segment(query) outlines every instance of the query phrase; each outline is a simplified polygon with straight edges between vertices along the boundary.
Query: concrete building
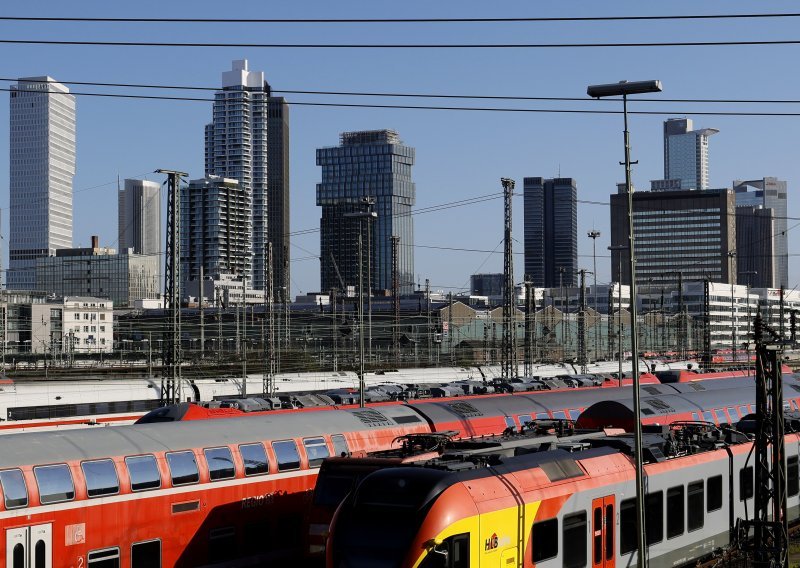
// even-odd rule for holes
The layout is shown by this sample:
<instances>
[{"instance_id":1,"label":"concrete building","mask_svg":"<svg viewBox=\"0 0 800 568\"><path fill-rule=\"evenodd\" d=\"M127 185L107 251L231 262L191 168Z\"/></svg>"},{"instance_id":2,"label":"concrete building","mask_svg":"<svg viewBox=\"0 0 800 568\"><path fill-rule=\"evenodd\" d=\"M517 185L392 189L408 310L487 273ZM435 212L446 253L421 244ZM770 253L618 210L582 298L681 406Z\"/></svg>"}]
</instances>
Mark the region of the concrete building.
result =
<instances>
[{"instance_id":1,"label":"concrete building","mask_svg":"<svg viewBox=\"0 0 800 568\"><path fill-rule=\"evenodd\" d=\"M535 287L575 286L577 282L577 186L574 178L562 178L546 179L539 177L525 177L524 182L524 241L525 275L530 276Z\"/></svg>"},{"instance_id":2,"label":"concrete building","mask_svg":"<svg viewBox=\"0 0 800 568\"><path fill-rule=\"evenodd\" d=\"M637 264L637 286L664 285L676 288L681 272L684 282L708 279L713 282L735 283L737 271L736 254L735 199L732 190L715 189L700 191L693 190L637 192L633 194L635 249ZM612 281L630 284L627 226L627 193L611 194L610 220L612 247L624 247L625 250L611 250Z\"/></svg>"},{"instance_id":3,"label":"concrete building","mask_svg":"<svg viewBox=\"0 0 800 568\"><path fill-rule=\"evenodd\" d=\"M743 206L768 208L774 210L774 239L772 260L774 277L774 283L772 287L788 286L788 266L787 205L787 182L773 177L765 177L761 179L745 181L737 180L733 183L737 207Z\"/></svg>"},{"instance_id":4,"label":"concrete building","mask_svg":"<svg viewBox=\"0 0 800 568\"><path fill-rule=\"evenodd\" d=\"M110 299L114 305L121 307L132 307L137 300L156 297L160 295L159 269L161 260L160 256L135 254L129 250L124 254L117 254L114 249L99 246L98 238L93 235L91 248L61 249L56 251L56 255L38 259L35 268L36 288L58 296L87 296Z\"/></svg>"},{"instance_id":5,"label":"concrete building","mask_svg":"<svg viewBox=\"0 0 800 568\"><path fill-rule=\"evenodd\" d=\"M10 222L8 287L15 289L33 289L36 283L36 260L51 255L58 249L72 247L73 225L73 180L76 165L76 108L74 96L70 95L67 87L46 76L20 78L17 84L10 87L10 157L9 166Z\"/></svg>"},{"instance_id":6,"label":"concrete building","mask_svg":"<svg viewBox=\"0 0 800 568\"><path fill-rule=\"evenodd\" d=\"M57 311L61 311L63 335L62 350L66 352L83 353L111 352L114 346L113 342L114 332L114 302L107 299L92 297L70 296L56 302L52 302L43 305L43 309L50 308L51 319L57 317ZM37 332L41 334L38 330L32 329L32 337L36 337ZM32 341L32 346L37 342Z\"/></svg>"},{"instance_id":7,"label":"concrete building","mask_svg":"<svg viewBox=\"0 0 800 568\"><path fill-rule=\"evenodd\" d=\"M289 194L289 122L288 107L282 97L273 97L263 72L249 71L247 60L237 60L232 62L232 69L222 73L222 90L216 92L213 110L213 122L205 127L205 174L235 179L251 199L251 271L246 275L256 289L264 289L264 261L267 241L273 244L274 282L288 282Z\"/></svg>"},{"instance_id":8,"label":"concrete building","mask_svg":"<svg viewBox=\"0 0 800 568\"><path fill-rule=\"evenodd\" d=\"M249 288L255 288L251 279L251 202L249 192L234 179L211 176L201 179L191 180L189 184L181 189L181 278L183 282L199 279L201 266L206 277L217 278L223 275L231 275L240 279L247 278Z\"/></svg>"},{"instance_id":9,"label":"concrete building","mask_svg":"<svg viewBox=\"0 0 800 568\"><path fill-rule=\"evenodd\" d=\"M321 182L317 184L317 205L321 207L321 292L342 288L339 274L345 286L358 286L359 267L358 256L358 235L362 235L364 255L364 288L367 289L367 266L371 267L371 288L377 290L391 290L393 281L392 236L400 237L397 249L399 290L402 295L411 294L414 284L414 239L412 209L415 202L415 186L411 176L415 155L414 148L404 145L394 130L376 130L341 133L339 146L317 149L316 162L322 168ZM364 217L369 206L377 215L368 231L369 219ZM364 200L375 201L370 207Z\"/></svg>"},{"instance_id":10,"label":"concrete building","mask_svg":"<svg viewBox=\"0 0 800 568\"><path fill-rule=\"evenodd\" d=\"M680 180L680 188L703 190L709 188L709 156L708 151L709 137L719 132L717 129L709 128L693 130L693 120L686 118L675 118L664 121L664 180Z\"/></svg>"}]
</instances>

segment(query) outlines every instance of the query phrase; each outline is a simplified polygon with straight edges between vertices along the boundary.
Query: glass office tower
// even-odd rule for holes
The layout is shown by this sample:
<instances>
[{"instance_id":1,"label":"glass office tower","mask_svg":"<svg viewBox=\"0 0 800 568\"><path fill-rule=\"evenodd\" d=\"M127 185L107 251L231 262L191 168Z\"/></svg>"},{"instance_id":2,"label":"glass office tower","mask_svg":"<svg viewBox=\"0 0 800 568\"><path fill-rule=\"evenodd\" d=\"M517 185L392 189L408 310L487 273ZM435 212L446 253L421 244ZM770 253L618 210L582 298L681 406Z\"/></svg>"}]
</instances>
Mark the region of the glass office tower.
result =
<instances>
[{"instance_id":1,"label":"glass office tower","mask_svg":"<svg viewBox=\"0 0 800 568\"><path fill-rule=\"evenodd\" d=\"M413 247L414 241L412 211L415 201L415 186L411 176L415 155L415 149L404 145L394 130L376 130L341 133L339 146L316 149L316 163L323 168L321 183L317 184L317 205L322 208L321 223L321 290L342 289L342 285L357 287L359 271L358 254L358 235L362 235L364 255L363 268L371 266L371 285L373 290L391 290L393 281L392 236L399 236L398 257L398 277L400 294L407 294L413 291L414 260ZM369 218L364 215L371 208L377 215L368 231Z\"/></svg>"}]
</instances>

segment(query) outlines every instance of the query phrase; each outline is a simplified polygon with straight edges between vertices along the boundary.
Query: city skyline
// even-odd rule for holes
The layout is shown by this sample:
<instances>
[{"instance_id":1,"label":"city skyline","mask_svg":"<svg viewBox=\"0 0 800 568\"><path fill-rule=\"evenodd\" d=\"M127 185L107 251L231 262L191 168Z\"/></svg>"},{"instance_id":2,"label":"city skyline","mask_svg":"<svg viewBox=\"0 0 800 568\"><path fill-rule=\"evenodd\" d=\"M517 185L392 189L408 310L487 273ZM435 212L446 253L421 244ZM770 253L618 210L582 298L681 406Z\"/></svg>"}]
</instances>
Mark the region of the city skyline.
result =
<instances>
[{"instance_id":1,"label":"city skyline","mask_svg":"<svg viewBox=\"0 0 800 568\"><path fill-rule=\"evenodd\" d=\"M414 176L419 190L418 209L494 193L499 198L441 213L415 215L417 247L414 280L430 278L434 289L467 289L469 274L502 270L502 254L476 251L493 251L503 232L499 177L521 178L532 170L552 178L566 171L583 187L578 213L582 225L593 224L603 235L598 241L598 283L609 281L608 189L623 178L619 116L609 116L315 108L292 108L292 228L296 234L292 240L292 288L294 294L318 287L318 217L312 191L318 175L312 152L343 130L395 128L418 149ZM292 52L291 58L273 57L267 50L174 50L175 61L167 62L169 51L114 48L61 48L5 47L10 76L48 74L62 80L213 86L213 69L227 69L232 58L248 58L254 68L264 69L275 89L451 93L474 94L581 96L587 83L653 76L664 81L665 93L651 98L730 98L728 75L749 71L760 92L739 89L738 98L762 98L762 88L773 98L787 98L795 80L774 82L775 63L760 56L783 48L663 48L666 57L653 61L654 50L633 51L626 70L613 63L612 50L476 52L477 58L463 52L433 52L383 51L379 53L349 52L343 65L342 52ZM76 224L88 225L113 246L117 230L112 210L117 175L134 178L160 167L183 169L193 178L202 176L202 126L207 122L209 103L121 100L84 97L78 100L78 171L75 188ZM672 103L646 104L631 101L630 111L676 111L662 116L631 115L635 183L638 188L663 175L662 123L665 118L691 116L699 126L712 125L722 132L714 138L710 187L729 187L732 179L757 179L766 172L796 186L800 171L788 154L794 119L693 116L692 111L724 110L728 107ZM704 23L704 34L720 39L747 28L749 35L779 34L789 22L775 22L765 29L753 22ZM634 42L653 32L654 24L613 24L593 27L592 39L599 41L618 36ZM535 72L571 66L572 71L561 83L535 87ZM577 26L561 24L538 28L543 42L554 41ZM250 29L233 33L231 28L221 28L220 41L257 41ZM579 267L591 268L591 241L579 233ZM83 26L100 38L145 29L133 26L106 31ZM501 81L510 71L533 65L532 77L515 74L516 84ZM464 40L464 29L442 30L441 42ZM515 239L522 240L522 206L515 207ZM198 15L220 15L210 4L198 4ZM408 41L426 41L429 33L415 28ZM516 243L516 274L522 276L522 247ZM790 261L789 289L798 281L799 269ZM319 41L334 41L340 32L319 31ZM487 43L502 37L503 30L486 30ZM685 28L688 37L700 34L700 26L690 22ZM276 16L307 16L278 6ZM691 13L697 7L681 2L673 9ZM153 136L153 129L172 130L180 135ZM277 42L294 35L282 29L275 32ZM420 7L421 13L447 16L433 8ZM56 12L56 4L44 4L35 10ZM788 216L797 217L797 205L790 199ZM744 10L744 3L730 3L725 10ZM310 100L310 96L286 95L288 101ZM41 30L59 35L58 29L42 23ZM654 13L656 9L636 5L636 12ZM379 60L384 62L378 75L370 74ZM509 14L524 12L522 5L507 9ZM543 10L561 16L568 8ZM5 139L0 147L0 159L6 160ZM474 7L464 7L467 14L480 15ZM319 4L317 12L324 16L329 8ZM392 103L411 104L407 99L389 99ZM444 67L450 72L447 82L441 79ZM371 27L364 39L377 37ZM347 5L341 8L346 14L355 12ZM294 33L308 39L306 29ZM587 108L612 108L598 103ZM185 29L180 40L193 35ZM474 106L502 106L488 102ZM530 137L531 128L542 135ZM257 15L244 9L244 17Z\"/></svg>"}]
</instances>

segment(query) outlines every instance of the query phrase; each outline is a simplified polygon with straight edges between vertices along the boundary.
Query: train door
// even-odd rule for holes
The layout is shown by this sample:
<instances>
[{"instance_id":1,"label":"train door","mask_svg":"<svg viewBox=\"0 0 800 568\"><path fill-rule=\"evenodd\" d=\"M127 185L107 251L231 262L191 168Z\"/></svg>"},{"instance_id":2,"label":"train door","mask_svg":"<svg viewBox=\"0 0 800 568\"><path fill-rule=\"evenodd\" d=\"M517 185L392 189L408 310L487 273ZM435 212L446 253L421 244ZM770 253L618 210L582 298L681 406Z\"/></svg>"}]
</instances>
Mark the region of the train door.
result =
<instances>
[{"instance_id":1,"label":"train door","mask_svg":"<svg viewBox=\"0 0 800 568\"><path fill-rule=\"evenodd\" d=\"M615 560L614 544L615 540L615 496L607 496L592 500L592 568L614 568Z\"/></svg>"},{"instance_id":2,"label":"train door","mask_svg":"<svg viewBox=\"0 0 800 568\"><path fill-rule=\"evenodd\" d=\"M52 524L43 524L29 527L20 527L6 530L6 568L52 568Z\"/></svg>"}]
</instances>

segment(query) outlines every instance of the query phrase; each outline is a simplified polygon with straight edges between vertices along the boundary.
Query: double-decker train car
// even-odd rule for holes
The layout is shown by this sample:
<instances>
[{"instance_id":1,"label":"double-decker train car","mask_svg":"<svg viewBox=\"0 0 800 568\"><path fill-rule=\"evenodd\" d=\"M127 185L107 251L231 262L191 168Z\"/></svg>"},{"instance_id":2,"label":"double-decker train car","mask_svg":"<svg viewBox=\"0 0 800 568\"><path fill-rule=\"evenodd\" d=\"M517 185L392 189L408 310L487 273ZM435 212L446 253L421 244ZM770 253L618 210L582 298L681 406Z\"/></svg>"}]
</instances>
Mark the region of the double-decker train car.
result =
<instances>
[{"instance_id":1,"label":"double-decker train car","mask_svg":"<svg viewBox=\"0 0 800 568\"><path fill-rule=\"evenodd\" d=\"M635 482L632 436L626 435L590 440L591 449L578 451L532 451L512 457L457 462L436 460L422 464L382 469L367 476L339 507L333 521L327 548L328 568L463 568L521 566L527 568L585 567L606 568L637 565ZM750 440L730 429L726 433L706 424L684 424L668 433L644 435L645 483L644 507L647 565L655 567L691 566L732 541L735 519L745 518L753 512L754 470ZM800 476L798 470L799 435L792 433L786 437L789 520L797 520L800 509Z\"/></svg>"}]
</instances>

